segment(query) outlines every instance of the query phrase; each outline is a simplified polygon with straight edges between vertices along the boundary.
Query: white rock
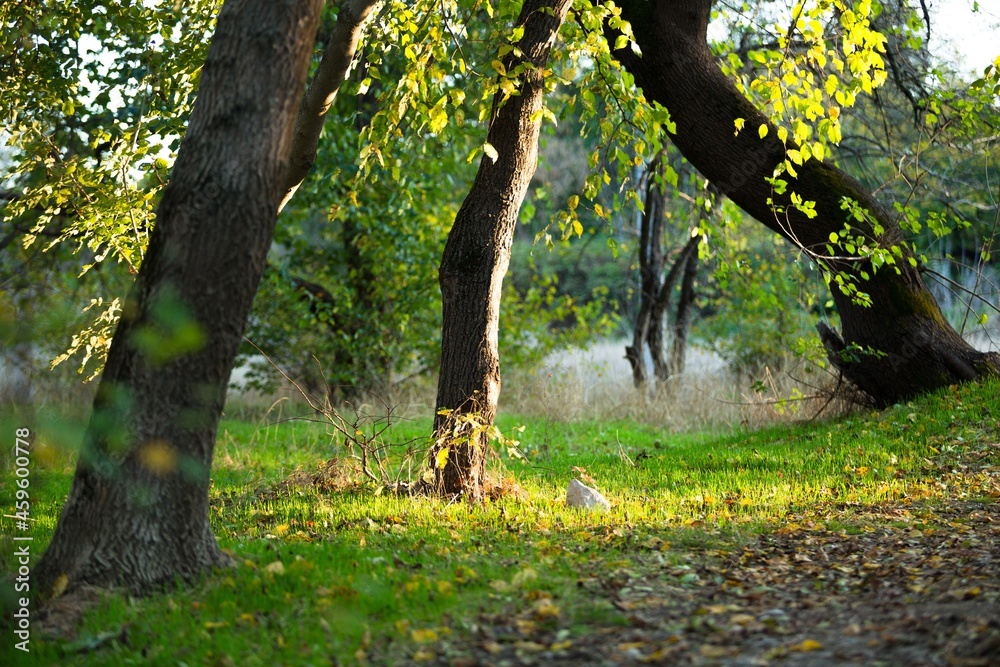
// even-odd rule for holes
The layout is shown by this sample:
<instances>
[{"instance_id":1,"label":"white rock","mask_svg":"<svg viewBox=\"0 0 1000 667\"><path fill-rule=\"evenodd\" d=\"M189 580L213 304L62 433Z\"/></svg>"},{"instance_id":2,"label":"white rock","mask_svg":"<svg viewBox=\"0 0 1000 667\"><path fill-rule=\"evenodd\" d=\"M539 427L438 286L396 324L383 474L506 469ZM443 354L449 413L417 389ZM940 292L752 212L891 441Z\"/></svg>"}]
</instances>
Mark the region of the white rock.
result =
<instances>
[{"instance_id":1,"label":"white rock","mask_svg":"<svg viewBox=\"0 0 1000 667\"><path fill-rule=\"evenodd\" d=\"M610 510L611 507L609 502L600 492L585 485L576 479L572 479L568 486L566 496L566 504L570 507L580 507L588 509L601 510Z\"/></svg>"}]
</instances>

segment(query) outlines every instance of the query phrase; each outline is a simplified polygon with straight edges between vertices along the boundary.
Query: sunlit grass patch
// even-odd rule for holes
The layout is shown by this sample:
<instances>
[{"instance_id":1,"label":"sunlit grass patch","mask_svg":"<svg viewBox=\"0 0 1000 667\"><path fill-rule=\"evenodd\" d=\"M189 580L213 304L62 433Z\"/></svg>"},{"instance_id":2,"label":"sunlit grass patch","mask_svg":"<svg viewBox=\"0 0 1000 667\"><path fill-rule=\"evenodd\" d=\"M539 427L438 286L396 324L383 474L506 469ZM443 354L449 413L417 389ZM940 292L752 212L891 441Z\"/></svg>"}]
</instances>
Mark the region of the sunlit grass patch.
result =
<instances>
[{"instance_id":1,"label":"sunlit grass patch","mask_svg":"<svg viewBox=\"0 0 1000 667\"><path fill-rule=\"evenodd\" d=\"M551 640L545 651L601 627L624 622L622 613L600 591L637 568L667 578L677 586L703 586L691 563L732 553L762 532L784 533L808 530L861 532L876 524L933 530L933 518L904 510L954 498L994 501L1000 494L996 470L1000 460L1000 394L997 383L956 389L878 413L857 414L842 420L713 434L676 435L626 422L554 423L507 416L499 424L506 433L523 424L519 437L526 461L502 455L503 474L515 479L522 492L474 506L441 498L394 495L345 464L341 485L311 483L310 473L345 455L343 444L324 424L311 421L245 422L227 419L221 425L210 494L212 527L238 565L198 584L141 600L112 595L87 615L77 644L33 638L35 664L121 665L135 662L240 665L359 663L395 664L448 656L483 618L510 631L509 639L527 646L542 634ZM40 555L68 489L75 459L71 448L53 448L49 462L39 464L32 480L40 520L34 530ZM594 514L564 507L565 486L574 476L599 489L613 504L610 512ZM387 435L400 444L430 435L430 417L401 423Z\"/></svg>"}]
</instances>

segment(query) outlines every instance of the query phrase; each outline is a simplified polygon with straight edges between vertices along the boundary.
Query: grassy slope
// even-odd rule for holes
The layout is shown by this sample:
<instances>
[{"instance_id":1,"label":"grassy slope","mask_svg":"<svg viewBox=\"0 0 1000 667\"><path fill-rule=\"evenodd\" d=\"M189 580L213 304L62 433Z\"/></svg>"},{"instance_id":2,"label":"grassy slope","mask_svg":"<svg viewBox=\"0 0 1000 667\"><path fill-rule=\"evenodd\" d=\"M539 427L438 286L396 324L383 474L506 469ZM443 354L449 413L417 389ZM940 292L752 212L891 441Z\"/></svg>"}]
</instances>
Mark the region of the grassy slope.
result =
<instances>
[{"instance_id":1,"label":"grassy slope","mask_svg":"<svg viewBox=\"0 0 1000 667\"><path fill-rule=\"evenodd\" d=\"M636 553L659 552L664 560L681 562L686 550L709 546L723 553L807 513L831 528L861 529L856 510L873 504L927 502L956 497L995 498L1000 495L995 469L1000 462L1000 384L950 390L907 405L833 422L717 435L664 436L652 428L620 423L529 422L519 438L532 463L505 462L527 495L473 507L426 498L408 499L373 495L370 488L335 492L279 484L296 468L312 470L336 449L321 425L303 422L264 426L224 420L216 453L212 510L216 535L241 564L196 586L144 600L112 597L87 615L78 645L34 638L29 664L116 665L139 663L210 665L330 664L332 656L350 664L363 657L383 665L431 657L485 614L505 614L519 622L559 628L556 636L571 641L595 625L620 623L620 612L605 601L597 602L579 582L629 568ZM32 475L35 557L41 553L71 479L73 458L53 443L66 442L68 429L38 433ZM587 514L563 507L565 483L580 472L582 467L615 506L610 514ZM76 650L106 633L118 634L127 625L128 645L111 641L88 653ZM391 433L400 442L427 432L430 421L405 423ZM3 484L0 505L11 506L12 486ZM501 425L508 430L520 420L505 417ZM4 536L2 555L11 553L11 542ZM10 472L13 463L5 452L2 467ZM986 465L965 466L970 457Z\"/></svg>"}]
</instances>

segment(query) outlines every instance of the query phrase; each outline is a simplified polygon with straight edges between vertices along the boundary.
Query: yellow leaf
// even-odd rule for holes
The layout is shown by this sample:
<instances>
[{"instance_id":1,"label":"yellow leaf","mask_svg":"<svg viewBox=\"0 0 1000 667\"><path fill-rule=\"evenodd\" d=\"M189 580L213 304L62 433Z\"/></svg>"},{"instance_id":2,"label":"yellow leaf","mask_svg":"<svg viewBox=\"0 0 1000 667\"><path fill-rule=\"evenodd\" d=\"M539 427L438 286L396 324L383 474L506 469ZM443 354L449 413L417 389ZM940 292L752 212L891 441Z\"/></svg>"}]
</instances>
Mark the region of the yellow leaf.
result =
<instances>
[{"instance_id":1,"label":"yellow leaf","mask_svg":"<svg viewBox=\"0 0 1000 667\"><path fill-rule=\"evenodd\" d=\"M492 655L496 655L502 652L503 648L500 644L494 641L489 640L482 643L481 647Z\"/></svg>"},{"instance_id":2,"label":"yellow leaf","mask_svg":"<svg viewBox=\"0 0 1000 667\"><path fill-rule=\"evenodd\" d=\"M51 593L51 598L57 598L63 594L67 587L69 580L68 576L65 574L61 574L55 581L52 586Z\"/></svg>"},{"instance_id":3,"label":"yellow leaf","mask_svg":"<svg viewBox=\"0 0 1000 667\"><path fill-rule=\"evenodd\" d=\"M532 568L528 567L515 574L511 581L512 585L518 587L522 586L527 583L536 580L538 576L537 572Z\"/></svg>"},{"instance_id":4,"label":"yellow leaf","mask_svg":"<svg viewBox=\"0 0 1000 667\"><path fill-rule=\"evenodd\" d=\"M807 652L818 650L823 648L822 644L814 640L810 639L807 639L802 642L792 647L792 650Z\"/></svg>"},{"instance_id":5,"label":"yellow leaf","mask_svg":"<svg viewBox=\"0 0 1000 667\"><path fill-rule=\"evenodd\" d=\"M278 575L284 575L285 569L283 563L279 560L271 563L264 568L265 571Z\"/></svg>"},{"instance_id":6,"label":"yellow leaf","mask_svg":"<svg viewBox=\"0 0 1000 667\"><path fill-rule=\"evenodd\" d=\"M759 137L762 139L766 137L768 133L768 126L765 124L761 124L758 131Z\"/></svg>"},{"instance_id":7,"label":"yellow leaf","mask_svg":"<svg viewBox=\"0 0 1000 667\"><path fill-rule=\"evenodd\" d=\"M427 643L437 641L438 637L438 633L433 629L427 628L429 629L415 629L411 631L411 638L418 643Z\"/></svg>"},{"instance_id":8,"label":"yellow leaf","mask_svg":"<svg viewBox=\"0 0 1000 667\"><path fill-rule=\"evenodd\" d=\"M281 524L276 526L274 530L276 535L281 536L285 534L289 531L289 524Z\"/></svg>"},{"instance_id":9,"label":"yellow leaf","mask_svg":"<svg viewBox=\"0 0 1000 667\"><path fill-rule=\"evenodd\" d=\"M447 463L449 452L449 448L445 447L439 450L436 456L435 462L437 469L444 469Z\"/></svg>"},{"instance_id":10,"label":"yellow leaf","mask_svg":"<svg viewBox=\"0 0 1000 667\"><path fill-rule=\"evenodd\" d=\"M534 614L535 620L542 620L556 618L560 617L560 611L559 607L553 604L551 600L547 598L539 599L535 604Z\"/></svg>"},{"instance_id":11,"label":"yellow leaf","mask_svg":"<svg viewBox=\"0 0 1000 667\"><path fill-rule=\"evenodd\" d=\"M547 649L546 645L531 641L523 641L517 641L514 645L516 649L530 653L538 653Z\"/></svg>"},{"instance_id":12,"label":"yellow leaf","mask_svg":"<svg viewBox=\"0 0 1000 667\"><path fill-rule=\"evenodd\" d=\"M838 84L838 80L835 74L831 74L827 79L825 85L825 89L828 95L833 95L837 88Z\"/></svg>"},{"instance_id":13,"label":"yellow leaf","mask_svg":"<svg viewBox=\"0 0 1000 667\"><path fill-rule=\"evenodd\" d=\"M617 648L620 652L625 652L636 649L641 649L646 647L647 642L643 642L628 642L619 644Z\"/></svg>"},{"instance_id":14,"label":"yellow leaf","mask_svg":"<svg viewBox=\"0 0 1000 667\"><path fill-rule=\"evenodd\" d=\"M640 658L640 662L645 663L652 663L659 664L664 663L671 654L671 650L668 648L660 648L647 655Z\"/></svg>"},{"instance_id":15,"label":"yellow leaf","mask_svg":"<svg viewBox=\"0 0 1000 667\"><path fill-rule=\"evenodd\" d=\"M835 123L829 127L827 134L829 141L832 143L837 144L841 141L842 136L839 124Z\"/></svg>"}]
</instances>

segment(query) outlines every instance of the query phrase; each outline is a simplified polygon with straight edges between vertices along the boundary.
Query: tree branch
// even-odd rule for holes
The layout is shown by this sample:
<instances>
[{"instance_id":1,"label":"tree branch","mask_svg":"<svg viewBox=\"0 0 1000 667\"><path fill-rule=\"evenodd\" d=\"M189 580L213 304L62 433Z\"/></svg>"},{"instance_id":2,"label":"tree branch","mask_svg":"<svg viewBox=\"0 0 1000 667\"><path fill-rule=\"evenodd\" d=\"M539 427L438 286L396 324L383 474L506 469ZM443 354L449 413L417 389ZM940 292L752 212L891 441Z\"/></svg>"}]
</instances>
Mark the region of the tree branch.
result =
<instances>
[{"instance_id":1,"label":"tree branch","mask_svg":"<svg viewBox=\"0 0 1000 667\"><path fill-rule=\"evenodd\" d=\"M315 163L319 138L327 113L347 75L352 63L367 20L378 0L342 0L336 23L325 46L323 58L308 88L298 113L293 147L285 187L286 192L279 207L279 213L291 198Z\"/></svg>"}]
</instances>

